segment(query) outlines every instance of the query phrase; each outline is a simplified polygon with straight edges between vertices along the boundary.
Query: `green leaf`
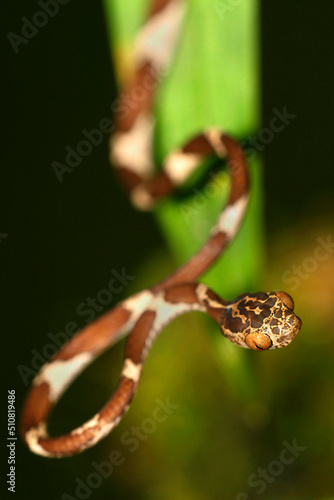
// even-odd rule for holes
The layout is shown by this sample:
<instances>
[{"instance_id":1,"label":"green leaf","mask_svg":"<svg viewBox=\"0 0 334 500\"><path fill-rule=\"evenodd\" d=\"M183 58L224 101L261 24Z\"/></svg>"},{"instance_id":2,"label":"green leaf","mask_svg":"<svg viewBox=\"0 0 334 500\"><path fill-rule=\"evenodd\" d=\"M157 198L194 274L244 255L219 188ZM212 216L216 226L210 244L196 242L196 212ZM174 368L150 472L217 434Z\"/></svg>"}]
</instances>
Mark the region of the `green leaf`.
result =
<instances>
[{"instance_id":1,"label":"green leaf","mask_svg":"<svg viewBox=\"0 0 334 500\"><path fill-rule=\"evenodd\" d=\"M241 141L255 133L259 125L259 47L258 0L244 0L240 2L193 0L187 2L188 11L173 65L158 92L155 108L156 123L155 142L156 157L158 165L168 153L179 147L194 135L212 126L218 127ZM203 281L224 297L231 298L244 291L253 290L259 279L264 260L263 239L261 164L256 154L255 160L250 163L251 181L251 199L247 215L239 233L221 258L203 277ZM155 212L158 224L165 237L176 263L180 264L192 255L208 238L209 231L215 222L229 191L229 176L220 174L215 180L214 176L204 188L193 187L193 195L185 198L172 197L159 204ZM135 34L144 20L148 2L128 0L104 0L115 60L120 69L128 58ZM246 355L244 350L232 346L233 354L224 357L223 370L235 378L240 373L240 380L235 382L236 386L250 386L250 372L244 370Z\"/></svg>"}]
</instances>

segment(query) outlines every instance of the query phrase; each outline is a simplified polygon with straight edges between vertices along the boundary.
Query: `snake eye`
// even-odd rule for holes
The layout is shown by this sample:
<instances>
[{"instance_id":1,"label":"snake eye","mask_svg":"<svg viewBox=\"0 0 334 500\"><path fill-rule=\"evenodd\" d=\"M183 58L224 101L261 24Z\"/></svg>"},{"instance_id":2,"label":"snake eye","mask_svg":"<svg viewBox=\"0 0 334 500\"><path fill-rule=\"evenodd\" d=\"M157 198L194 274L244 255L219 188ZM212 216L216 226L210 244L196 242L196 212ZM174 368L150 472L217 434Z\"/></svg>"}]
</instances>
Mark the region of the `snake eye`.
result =
<instances>
[{"instance_id":1,"label":"snake eye","mask_svg":"<svg viewBox=\"0 0 334 500\"><path fill-rule=\"evenodd\" d=\"M294 302L290 295L287 294L287 293L280 291L282 292L277 292L276 294L284 304L284 305L292 311L293 311L294 307Z\"/></svg>"},{"instance_id":2,"label":"snake eye","mask_svg":"<svg viewBox=\"0 0 334 500\"><path fill-rule=\"evenodd\" d=\"M270 340L267 336L267 335L260 333L250 333L246 338L246 343L250 349L258 351L261 350L268 350L271 346L272 344Z\"/></svg>"}]
</instances>

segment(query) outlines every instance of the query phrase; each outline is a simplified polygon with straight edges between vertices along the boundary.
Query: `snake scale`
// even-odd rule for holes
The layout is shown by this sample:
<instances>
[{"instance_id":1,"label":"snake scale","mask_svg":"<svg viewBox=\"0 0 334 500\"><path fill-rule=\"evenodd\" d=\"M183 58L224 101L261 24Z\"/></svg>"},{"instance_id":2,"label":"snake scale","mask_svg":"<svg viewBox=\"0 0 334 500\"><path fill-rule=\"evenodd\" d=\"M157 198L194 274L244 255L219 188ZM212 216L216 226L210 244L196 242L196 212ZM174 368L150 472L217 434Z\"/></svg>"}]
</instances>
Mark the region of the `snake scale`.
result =
<instances>
[{"instance_id":1,"label":"snake scale","mask_svg":"<svg viewBox=\"0 0 334 500\"><path fill-rule=\"evenodd\" d=\"M126 102L141 91L136 106L129 106L115 114L115 132L111 138L111 161L122 183L128 191L133 205L142 210L151 209L158 200L168 195L185 181L206 157L213 156L226 160L231 182L229 198L206 242L193 257L161 282L124 300L71 338L42 368L34 379L22 410L21 427L22 438L32 451L46 457L63 457L78 453L92 446L108 434L118 423L128 408L137 389L145 359L154 340L164 327L176 317L191 311L199 311L209 314L218 324L224 336L239 346L256 350L274 349L288 345L295 337L301 327L301 321L293 312L294 306L292 298L285 292L244 294L229 302L222 299L205 285L196 281L216 260L237 232L246 211L249 195L249 185L247 165L241 149L235 140L215 128L210 128L189 140L186 144L169 154L158 173L154 173L152 154L153 126L152 105L159 81L170 65L185 14L184 0L153 0L147 18L134 43L134 74L120 89L121 102ZM105 406L88 421L68 434L55 437L48 436L46 423L52 409L72 381L101 353L127 334L123 367L117 388Z\"/></svg>"}]
</instances>

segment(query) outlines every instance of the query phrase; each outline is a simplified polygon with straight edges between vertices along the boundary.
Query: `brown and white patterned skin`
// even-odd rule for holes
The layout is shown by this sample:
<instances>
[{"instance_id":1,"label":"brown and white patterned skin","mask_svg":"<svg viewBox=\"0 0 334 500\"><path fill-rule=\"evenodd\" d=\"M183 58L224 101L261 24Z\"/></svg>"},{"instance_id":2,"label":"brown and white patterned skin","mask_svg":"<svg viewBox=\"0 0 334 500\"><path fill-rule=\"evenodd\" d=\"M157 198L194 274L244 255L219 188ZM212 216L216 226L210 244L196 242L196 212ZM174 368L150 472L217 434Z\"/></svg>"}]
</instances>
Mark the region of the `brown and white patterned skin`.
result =
<instances>
[{"instance_id":1,"label":"brown and white patterned skin","mask_svg":"<svg viewBox=\"0 0 334 500\"><path fill-rule=\"evenodd\" d=\"M141 101L127 113L116 117L116 131L111 140L111 160L133 203L140 209L149 209L161 198L183 183L207 155L214 155L226 160L231 182L229 198L206 242L191 259L161 282L125 300L78 333L60 349L52 359L44 365L34 380L22 411L21 436L33 452L48 457L63 457L78 453L92 446L108 434L118 423L128 408L137 389L145 359L154 340L166 325L179 315L196 310L209 314L219 325L223 334L237 345L255 350L266 350L286 346L294 339L301 326L301 321L293 312L294 305L291 297L283 292L244 294L229 302L220 298L204 284L195 282L215 261L235 235L242 221L248 202L248 172L243 153L234 139L213 128L199 134L167 157L158 173L154 173L152 157L152 136L154 123L151 110L157 83L170 64L185 12L184 0L154 0L147 21L135 43L136 69L132 78L121 90L121 97L129 99L138 85L144 91ZM51 438L47 432L46 423L52 409L70 384L95 358L128 333L123 367L117 388L108 403L87 422L68 434Z\"/></svg>"}]
</instances>

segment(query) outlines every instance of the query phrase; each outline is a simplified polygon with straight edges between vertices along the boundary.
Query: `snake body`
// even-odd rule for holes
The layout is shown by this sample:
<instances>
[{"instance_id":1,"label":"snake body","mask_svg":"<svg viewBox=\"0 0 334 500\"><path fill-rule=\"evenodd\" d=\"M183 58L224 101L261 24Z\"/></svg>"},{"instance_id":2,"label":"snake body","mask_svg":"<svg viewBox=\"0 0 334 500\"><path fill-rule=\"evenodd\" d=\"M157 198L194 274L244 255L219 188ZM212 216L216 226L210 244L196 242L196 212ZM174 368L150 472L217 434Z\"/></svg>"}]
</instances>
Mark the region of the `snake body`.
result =
<instances>
[{"instance_id":1,"label":"snake body","mask_svg":"<svg viewBox=\"0 0 334 500\"><path fill-rule=\"evenodd\" d=\"M136 71L121 88L121 102L129 102L139 87L142 91L140 100L116 116L116 131L111 139L111 160L134 205L145 210L151 208L161 197L166 196L185 181L206 156L214 155L226 161L231 180L229 198L206 242L191 259L161 282L126 299L82 330L66 343L40 371L34 379L23 408L21 422L21 437L33 452L48 457L63 457L78 453L92 446L108 434L118 423L128 408L137 389L145 359L154 340L166 325L178 316L193 311L200 311L210 315L218 324L224 336L239 346L256 350L274 349L288 345L295 337L301 326L301 321L293 312L294 306L292 298L284 292L245 293L230 301L223 300L205 285L196 281L215 261L237 232L247 207L249 184L247 167L243 153L235 140L216 129L209 129L192 138L183 146L169 155L158 172L154 173L152 157L152 138L153 128L152 105L158 82L170 65L185 11L184 1L180 0L153 0L146 22L136 40L134 50ZM51 438L47 432L46 423L52 409L72 381L101 353L127 334L123 367L117 388L108 403L87 422L65 435Z\"/></svg>"}]
</instances>

